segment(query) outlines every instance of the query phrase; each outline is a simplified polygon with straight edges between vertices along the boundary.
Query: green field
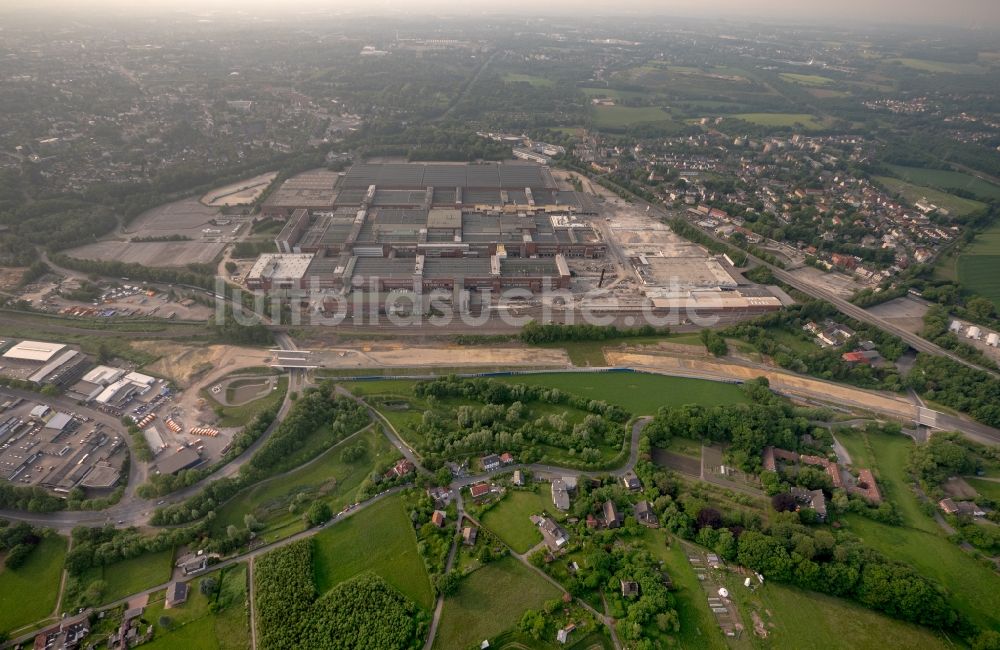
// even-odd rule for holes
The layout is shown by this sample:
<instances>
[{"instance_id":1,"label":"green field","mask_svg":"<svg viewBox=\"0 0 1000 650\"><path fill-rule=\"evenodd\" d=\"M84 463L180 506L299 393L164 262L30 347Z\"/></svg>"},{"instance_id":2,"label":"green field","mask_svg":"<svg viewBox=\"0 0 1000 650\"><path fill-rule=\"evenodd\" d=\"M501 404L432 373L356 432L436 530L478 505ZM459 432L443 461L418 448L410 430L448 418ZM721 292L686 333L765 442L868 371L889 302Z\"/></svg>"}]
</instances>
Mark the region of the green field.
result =
<instances>
[{"instance_id":1,"label":"green field","mask_svg":"<svg viewBox=\"0 0 1000 650\"><path fill-rule=\"evenodd\" d=\"M954 605L979 625L990 626L1000 624L1000 577L986 570L959 547L948 540L938 525L922 511L916 497L907 485L905 465L912 442L903 436L867 435L870 450L864 445L861 433L842 433L837 435L852 454L857 451L860 457L855 462L875 460L874 469L885 494L896 504L904 521L904 526L890 526L856 515L849 515L843 519L847 529L860 537L864 543L880 551L889 557L912 565L922 574L937 581L950 591Z\"/></svg>"},{"instance_id":2,"label":"green field","mask_svg":"<svg viewBox=\"0 0 1000 650\"><path fill-rule=\"evenodd\" d=\"M654 93L629 90L620 90L608 88L581 88L580 90L589 97L593 97L608 98L617 100L647 97Z\"/></svg>"},{"instance_id":3,"label":"green field","mask_svg":"<svg viewBox=\"0 0 1000 650\"><path fill-rule=\"evenodd\" d=\"M595 110L594 127L599 128L622 128L640 124L659 123L673 123L671 115L659 107L631 107L619 105L613 106L597 106Z\"/></svg>"},{"instance_id":4,"label":"green field","mask_svg":"<svg viewBox=\"0 0 1000 650\"><path fill-rule=\"evenodd\" d=\"M678 406L687 404L720 405L746 402L746 398L738 385L695 379L690 379L638 373L549 373L503 378L506 382L548 386L570 392L581 396L604 400L618 405L637 415L652 415L662 406Z\"/></svg>"},{"instance_id":5,"label":"green field","mask_svg":"<svg viewBox=\"0 0 1000 650\"><path fill-rule=\"evenodd\" d=\"M970 477L966 479L980 494L989 498L1000 503L1000 482L984 480L979 478L974 478Z\"/></svg>"},{"instance_id":6,"label":"green field","mask_svg":"<svg viewBox=\"0 0 1000 650\"><path fill-rule=\"evenodd\" d=\"M518 553L523 553L542 541L542 536L537 527L529 519L530 515L539 514L544 511L553 512L553 506L548 492L537 485L535 492L513 490L498 504L484 513L481 519L483 525L491 530L503 541Z\"/></svg>"},{"instance_id":7,"label":"green field","mask_svg":"<svg viewBox=\"0 0 1000 650\"><path fill-rule=\"evenodd\" d=\"M169 581L172 573L174 551L170 550L153 553L149 553L113 564L88 570L84 575L82 582L84 587L94 580L103 580L106 584L101 601L105 603L112 602Z\"/></svg>"},{"instance_id":8,"label":"green field","mask_svg":"<svg viewBox=\"0 0 1000 650\"><path fill-rule=\"evenodd\" d=\"M949 74L981 74L987 72L987 68L976 63L957 63L913 58L899 57L901 58L885 59L889 63L897 63L909 68L925 72L938 74L942 73Z\"/></svg>"},{"instance_id":9,"label":"green field","mask_svg":"<svg viewBox=\"0 0 1000 650\"><path fill-rule=\"evenodd\" d=\"M188 583L188 601L182 605L168 610L164 608L164 595L160 593L156 602L151 602L144 614L144 618L154 625L154 640L142 647L158 650L243 650L249 646L249 626L245 604L247 592L247 567L241 564L220 572L208 574L221 581L220 593L210 598L202 594L199 588L201 577ZM171 618L170 628L164 628L160 623L161 615ZM217 611L213 613L209 608L214 604Z\"/></svg>"},{"instance_id":10,"label":"green field","mask_svg":"<svg viewBox=\"0 0 1000 650\"><path fill-rule=\"evenodd\" d=\"M239 406L220 406L213 398L212 402L220 416L216 426L223 427L239 427L244 426L254 417L258 414L281 403L284 399L288 385L288 379L285 375L278 379L277 390L272 390L271 394ZM205 395L211 395L206 391L202 391Z\"/></svg>"},{"instance_id":11,"label":"green field","mask_svg":"<svg viewBox=\"0 0 1000 650\"><path fill-rule=\"evenodd\" d=\"M786 82L813 87L824 86L834 83L834 80L824 76L790 73L780 73L779 77Z\"/></svg>"},{"instance_id":12,"label":"green field","mask_svg":"<svg viewBox=\"0 0 1000 650\"><path fill-rule=\"evenodd\" d=\"M957 263L957 271L959 283L967 290L991 300L1000 308L1000 268L1000 255L978 255L960 254Z\"/></svg>"},{"instance_id":13,"label":"green field","mask_svg":"<svg viewBox=\"0 0 1000 650\"><path fill-rule=\"evenodd\" d=\"M428 609L433 608L433 594L423 560L418 552L416 537L407 511L400 497L394 496L381 501L323 531L314 537L314 575L318 593L323 594L341 582L369 570L377 574L419 606Z\"/></svg>"},{"instance_id":14,"label":"green field","mask_svg":"<svg viewBox=\"0 0 1000 650\"><path fill-rule=\"evenodd\" d=\"M47 536L32 552L24 565L15 570L4 568L0 562L0 632L9 632L49 616L53 613L56 606L67 543L65 538L57 535Z\"/></svg>"},{"instance_id":15,"label":"green field","mask_svg":"<svg viewBox=\"0 0 1000 650\"><path fill-rule=\"evenodd\" d=\"M820 130L829 126L828 121L810 114L798 113L741 113L732 117L758 125L768 127L780 127L795 128L800 125L806 130Z\"/></svg>"},{"instance_id":16,"label":"green field","mask_svg":"<svg viewBox=\"0 0 1000 650\"><path fill-rule=\"evenodd\" d=\"M260 534L268 542L296 533L305 528L301 515L289 513L289 506L296 495L303 493L309 496L310 501L320 498L329 503L334 512L353 502L357 489L376 463L398 455L377 427L370 427L337 444L306 465L301 466L289 473L249 488L217 510L217 516L212 526L217 530L225 530L230 524L243 528L245 515L250 513L266 527ZM353 463L345 463L341 458L344 446L353 446L361 443L367 451L364 457Z\"/></svg>"},{"instance_id":17,"label":"green field","mask_svg":"<svg viewBox=\"0 0 1000 650\"><path fill-rule=\"evenodd\" d=\"M896 178L883 176L875 176L874 179L886 188L890 193L901 195L908 203L915 203L925 198L933 204L945 209L951 214L958 216L966 215L985 208L986 204L973 200L960 197L925 186L912 184Z\"/></svg>"},{"instance_id":18,"label":"green field","mask_svg":"<svg viewBox=\"0 0 1000 650\"><path fill-rule=\"evenodd\" d=\"M552 80L542 77L533 75L507 72L502 75L502 78L505 83L527 83L533 86L547 87L552 86L554 82Z\"/></svg>"},{"instance_id":19,"label":"green field","mask_svg":"<svg viewBox=\"0 0 1000 650\"><path fill-rule=\"evenodd\" d=\"M903 180L916 185L930 186L945 190L956 188L969 191L984 199L1000 199L1000 186L969 174L950 170L888 165L891 170Z\"/></svg>"},{"instance_id":20,"label":"green field","mask_svg":"<svg viewBox=\"0 0 1000 650\"><path fill-rule=\"evenodd\" d=\"M753 630L753 618L751 612L755 612L769 629L765 647L778 649L819 648L841 649L872 648L919 648L923 650L954 647L950 642L936 635L929 629L890 618L850 602L825 595L771 582L752 593L743 586L742 580L732 579L727 585L739 605L746 630Z\"/></svg>"},{"instance_id":21,"label":"green field","mask_svg":"<svg viewBox=\"0 0 1000 650\"><path fill-rule=\"evenodd\" d=\"M515 558L508 556L475 571L462 580L456 594L446 599L434 647L443 650L456 650L476 646L485 639L491 639L516 625L524 611L528 609L540 609L545 601L561 596L561 591Z\"/></svg>"},{"instance_id":22,"label":"green field","mask_svg":"<svg viewBox=\"0 0 1000 650\"><path fill-rule=\"evenodd\" d=\"M946 259L955 265L952 273L950 263L943 263L937 267L936 272L947 279L958 281L964 289L991 299L1000 307L1000 282L997 271L1000 267L1000 222L996 222L982 232L977 234L974 240L958 255L957 259L953 256Z\"/></svg>"}]
</instances>

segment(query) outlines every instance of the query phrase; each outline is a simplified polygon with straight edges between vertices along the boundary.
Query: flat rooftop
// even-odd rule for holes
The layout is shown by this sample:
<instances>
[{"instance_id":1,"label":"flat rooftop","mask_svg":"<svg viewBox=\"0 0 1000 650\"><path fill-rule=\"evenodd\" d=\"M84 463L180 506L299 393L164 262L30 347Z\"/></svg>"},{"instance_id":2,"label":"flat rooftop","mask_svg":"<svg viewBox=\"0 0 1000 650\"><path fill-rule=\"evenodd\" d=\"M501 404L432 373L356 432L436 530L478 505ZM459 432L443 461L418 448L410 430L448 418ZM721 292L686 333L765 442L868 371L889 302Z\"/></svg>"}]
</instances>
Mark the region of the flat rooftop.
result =
<instances>
[{"instance_id":1,"label":"flat rooftop","mask_svg":"<svg viewBox=\"0 0 1000 650\"><path fill-rule=\"evenodd\" d=\"M313 254L263 254L256 261L247 274L248 279L270 278L291 279L303 278L313 259Z\"/></svg>"},{"instance_id":2,"label":"flat rooftop","mask_svg":"<svg viewBox=\"0 0 1000 650\"><path fill-rule=\"evenodd\" d=\"M522 189L526 187L553 188L557 187L547 168L536 164L513 162L488 162L484 163L453 164L413 163L379 164L371 163L354 165L346 174L343 184L344 189L366 189L371 186L399 189L424 189L430 187L499 189L503 188Z\"/></svg>"},{"instance_id":3,"label":"flat rooftop","mask_svg":"<svg viewBox=\"0 0 1000 650\"><path fill-rule=\"evenodd\" d=\"M264 205L272 207L291 207L317 209L328 208L332 207L336 196L335 186L339 178L339 173L323 170L315 170L300 174L287 180L279 187L265 200Z\"/></svg>"},{"instance_id":4,"label":"flat rooftop","mask_svg":"<svg viewBox=\"0 0 1000 650\"><path fill-rule=\"evenodd\" d=\"M45 362L49 361L60 351L66 347L66 344L24 340L8 349L3 355L4 358L28 361Z\"/></svg>"}]
</instances>

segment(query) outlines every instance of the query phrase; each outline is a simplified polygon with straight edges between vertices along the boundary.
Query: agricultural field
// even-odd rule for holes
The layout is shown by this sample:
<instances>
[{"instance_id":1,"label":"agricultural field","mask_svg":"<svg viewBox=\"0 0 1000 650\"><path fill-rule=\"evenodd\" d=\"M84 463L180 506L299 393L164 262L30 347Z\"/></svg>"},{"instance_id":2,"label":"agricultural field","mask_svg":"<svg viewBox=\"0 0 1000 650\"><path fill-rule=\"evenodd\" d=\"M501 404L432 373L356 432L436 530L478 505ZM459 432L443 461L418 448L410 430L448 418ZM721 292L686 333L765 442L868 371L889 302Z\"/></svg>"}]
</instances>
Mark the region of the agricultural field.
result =
<instances>
[{"instance_id":1,"label":"agricultural field","mask_svg":"<svg viewBox=\"0 0 1000 650\"><path fill-rule=\"evenodd\" d=\"M991 300L1000 308L1000 275L998 271L1000 267L1000 255L972 255L964 253L959 256L957 264L957 271L959 283L966 289Z\"/></svg>"},{"instance_id":2,"label":"agricultural field","mask_svg":"<svg viewBox=\"0 0 1000 650\"><path fill-rule=\"evenodd\" d=\"M245 604L247 596L247 566L241 564L189 581L188 601L179 607L165 609L164 593L156 594L143 615L154 627L154 639L143 647L155 650L243 650L249 646L249 626ZM207 596L201 592L200 584L207 577L213 578L218 584L217 591ZM169 627L161 626L161 619L164 615L170 619Z\"/></svg>"},{"instance_id":3,"label":"agricultural field","mask_svg":"<svg viewBox=\"0 0 1000 650\"><path fill-rule=\"evenodd\" d=\"M929 186L945 190L956 188L971 192L984 199L1000 199L1000 186L969 174L950 170L888 165L890 169L904 181L918 185Z\"/></svg>"},{"instance_id":4,"label":"agricultural field","mask_svg":"<svg viewBox=\"0 0 1000 650\"><path fill-rule=\"evenodd\" d=\"M313 553L314 577L318 593L323 594L342 582L366 571L372 571L422 608L432 609L434 601L430 583L423 561L417 549L417 540L407 511L400 497L394 496L376 503L315 536Z\"/></svg>"},{"instance_id":5,"label":"agricultural field","mask_svg":"<svg viewBox=\"0 0 1000 650\"><path fill-rule=\"evenodd\" d=\"M12 631L51 615L56 607L62 571L67 545L66 539L56 534L46 538L32 551L24 565L15 570L7 568L0 563L0 633ZM29 593L32 597L23 597Z\"/></svg>"},{"instance_id":6,"label":"agricultural field","mask_svg":"<svg viewBox=\"0 0 1000 650\"><path fill-rule=\"evenodd\" d=\"M513 490L498 504L490 509L482 515L481 522L517 553L524 553L543 540L537 526L528 519L532 514L539 514L544 511L552 513L553 509L547 486L536 485L535 491Z\"/></svg>"},{"instance_id":7,"label":"agricultural field","mask_svg":"<svg viewBox=\"0 0 1000 650\"><path fill-rule=\"evenodd\" d=\"M973 242L959 253L957 259L953 255L935 269L942 277L960 282L964 289L991 299L1000 309L1000 275L996 272L1000 265L1000 223L995 223L986 230L977 234Z\"/></svg>"},{"instance_id":8,"label":"agricultural field","mask_svg":"<svg viewBox=\"0 0 1000 650\"><path fill-rule=\"evenodd\" d=\"M660 123L674 124L671 114L656 106L640 107L633 107L617 105L614 106L596 106L595 111L594 126L599 129L603 128L607 129L622 128L641 124Z\"/></svg>"},{"instance_id":9,"label":"agricultural field","mask_svg":"<svg viewBox=\"0 0 1000 650\"><path fill-rule=\"evenodd\" d=\"M662 406L678 406L687 404L722 405L747 402L740 386L711 381L638 373L545 373L504 378L506 382L552 387L585 397L605 400L628 410L635 415L652 415Z\"/></svg>"},{"instance_id":10,"label":"agricultural field","mask_svg":"<svg viewBox=\"0 0 1000 650\"><path fill-rule=\"evenodd\" d=\"M731 116L738 119L761 126L779 128L793 128L800 127L809 130L820 130L826 128L830 125L827 119L804 113L742 113Z\"/></svg>"},{"instance_id":11,"label":"agricultural field","mask_svg":"<svg viewBox=\"0 0 1000 650\"><path fill-rule=\"evenodd\" d=\"M289 507L299 494L305 495L310 502L319 499L327 502L335 513L353 501L358 488L371 471L373 466L385 460L392 460L398 455L378 428L369 427L337 444L313 460L288 473L256 485L239 494L219 509L213 527L218 531L224 531L230 524L242 528L246 514L252 514L265 528L257 534L270 542L303 530L306 526L300 514L289 513ZM363 445L366 454L354 462L347 462L342 458L344 447Z\"/></svg>"},{"instance_id":12,"label":"agricultural field","mask_svg":"<svg viewBox=\"0 0 1000 650\"><path fill-rule=\"evenodd\" d=\"M749 634L753 634L755 617L763 623L767 631L767 641L753 640L770 648L797 648L812 647L852 649L857 648L918 648L929 650L955 647L952 643L924 627L896 620L845 600L776 583L767 583L752 593L744 587L741 580L733 578L727 585L739 605L744 624Z\"/></svg>"},{"instance_id":13,"label":"agricultural field","mask_svg":"<svg viewBox=\"0 0 1000 650\"><path fill-rule=\"evenodd\" d=\"M780 73L779 77L786 82L813 87L820 87L829 85L834 83L834 80L824 76L792 73Z\"/></svg>"},{"instance_id":14,"label":"agricultural field","mask_svg":"<svg viewBox=\"0 0 1000 650\"><path fill-rule=\"evenodd\" d=\"M545 601L560 597L560 590L513 557L508 556L475 571L462 580L456 593L445 599L443 612L434 647L443 650L472 647L485 639L491 639L515 626L526 609L541 609Z\"/></svg>"},{"instance_id":15,"label":"agricultural field","mask_svg":"<svg viewBox=\"0 0 1000 650\"><path fill-rule=\"evenodd\" d=\"M964 63L948 62L914 58L900 57L900 58L885 59L886 63L898 64L918 71L936 74L983 74L989 69L977 63Z\"/></svg>"},{"instance_id":16,"label":"agricultural field","mask_svg":"<svg viewBox=\"0 0 1000 650\"><path fill-rule=\"evenodd\" d=\"M641 98L650 96L650 93L630 90L622 90L607 88L581 88L580 90L589 97L593 97L608 98L617 100Z\"/></svg>"},{"instance_id":17,"label":"agricultural field","mask_svg":"<svg viewBox=\"0 0 1000 650\"><path fill-rule=\"evenodd\" d=\"M874 180L884 186L888 192L901 195L905 201L912 204L925 198L932 203L947 210L953 215L960 216L969 214L985 208L987 204L974 200L960 197L928 187L914 184L895 178L883 176L874 176Z\"/></svg>"},{"instance_id":18,"label":"agricultural field","mask_svg":"<svg viewBox=\"0 0 1000 650\"><path fill-rule=\"evenodd\" d=\"M106 603L112 602L130 595L169 581L172 574L174 553L172 549L155 553L149 553L102 567L96 567L86 571L81 582L86 585L95 580L102 580L107 584L101 600Z\"/></svg>"},{"instance_id":19,"label":"agricultural field","mask_svg":"<svg viewBox=\"0 0 1000 650\"><path fill-rule=\"evenodd\" d=\"M533 86L546 87L551 86L555 83L552 80L542 77L534 75L509 72L505 72L502 76L503 81L506 83L527 83Z\"/></svg>"}]
</instances>

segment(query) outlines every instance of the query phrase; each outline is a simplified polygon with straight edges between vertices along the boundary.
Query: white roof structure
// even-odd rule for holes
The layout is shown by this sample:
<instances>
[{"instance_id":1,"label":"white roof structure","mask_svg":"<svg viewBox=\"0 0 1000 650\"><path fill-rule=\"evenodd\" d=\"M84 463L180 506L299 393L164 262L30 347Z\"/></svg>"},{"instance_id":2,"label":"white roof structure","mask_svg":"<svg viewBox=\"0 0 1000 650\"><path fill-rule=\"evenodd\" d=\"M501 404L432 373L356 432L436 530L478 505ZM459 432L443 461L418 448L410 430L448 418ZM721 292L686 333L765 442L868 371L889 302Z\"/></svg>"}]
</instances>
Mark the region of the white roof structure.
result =
<instances>
[{"instance_id":1,"label":"white roof structure","mask_svg":"<svg viewBox=\"0 0 1000 650\"><path fill-rule=\"evenodd\" d=\"M269 278L273 280L297 280L303 277L312 261L314 254L296 254L262 254L256 261L246 276L247 280L259 280L265 278Z\"/></svg>"},{"instance_id":2,"label":"white roof structure","mask_svg":"<svg viewBox=\"0 0 1000 650\"><path fill-rule=\"evenodd\" d=\"M49 411L50 407L44 404L39 404L33 408L30 412L30 417L40 418L45 416Z\"/></svg>"},{"instance_id":3,"label":"white roof structure","mask_svg":"<svg viewBox=\"0 0 1000 650\"><path fill-rule=\"evenodd\" d=\"M124 378L130 382L139 385L147 387L151 386L156 380L154 377L133 371L126 374Z\"/></svg>"},{"instance_id":4,"label":"white roof structure","mask_svg":"<svg viewBox=\"0 0 1000 650\"><path fill-rule=\"evenodd\" d=\"M15 345L4 353L4 358L29 361L46 362L52 359L58 352L66 347L65 344L25 340Z\"/></svg>"},{"instance_id":5,"label":"white roof structure","mask_svg":"<svg viewBox=\"0 0 1000 650\"><path fill-rule=\"evenodd\" d=\"M62 412L58 412L47 422L44 428L61 431L73 420L72 415Z\"/></svg>"},{"instance_id":6,"label":"white roof structure","mask_svg":"<svg viewBox=\"0 0 1000 650\"><path fill-rule=\"evenodd\" d=\"M124 373L123 369L102 365L98 365L82 377L82 380L91 383L105 386L118 380Z\"/></svg>"}]
</instances>

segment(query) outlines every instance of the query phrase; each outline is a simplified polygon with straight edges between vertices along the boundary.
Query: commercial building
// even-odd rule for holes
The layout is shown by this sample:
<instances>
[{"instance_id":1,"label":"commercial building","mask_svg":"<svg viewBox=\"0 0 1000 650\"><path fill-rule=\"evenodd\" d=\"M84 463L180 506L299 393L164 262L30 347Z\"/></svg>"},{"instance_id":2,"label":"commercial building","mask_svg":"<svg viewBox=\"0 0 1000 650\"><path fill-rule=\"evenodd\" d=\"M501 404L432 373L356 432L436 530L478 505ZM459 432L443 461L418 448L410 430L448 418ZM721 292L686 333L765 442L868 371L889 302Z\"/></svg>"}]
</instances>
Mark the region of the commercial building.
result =
<instances>
[{"instance_id":1,"label":"commercial building","mask_svg":"<svg viewBox=\"0 0 1000 650\"><path fill-rule=\"evenodd\" d=\"M340 177L338 173L325 170L313 170L290 178L272 192L262 204L261 212L264 217L284 219L288 218L297 210L323 210L332 208L337 193L335 187Z\"/></svg>"},{"instance_id":2,"label":"commercial building","mask_svg":"<svg viewBox=\"0 0 1000 650\"><path fill-rule=\"evenodd\" d=\"M279 254L262 254L256 261L247 274L245 280L247 287L254 289L285 289L306 288L305 280L307 271L313 259L313 254Z\"/></svg>"}]
</instances>

